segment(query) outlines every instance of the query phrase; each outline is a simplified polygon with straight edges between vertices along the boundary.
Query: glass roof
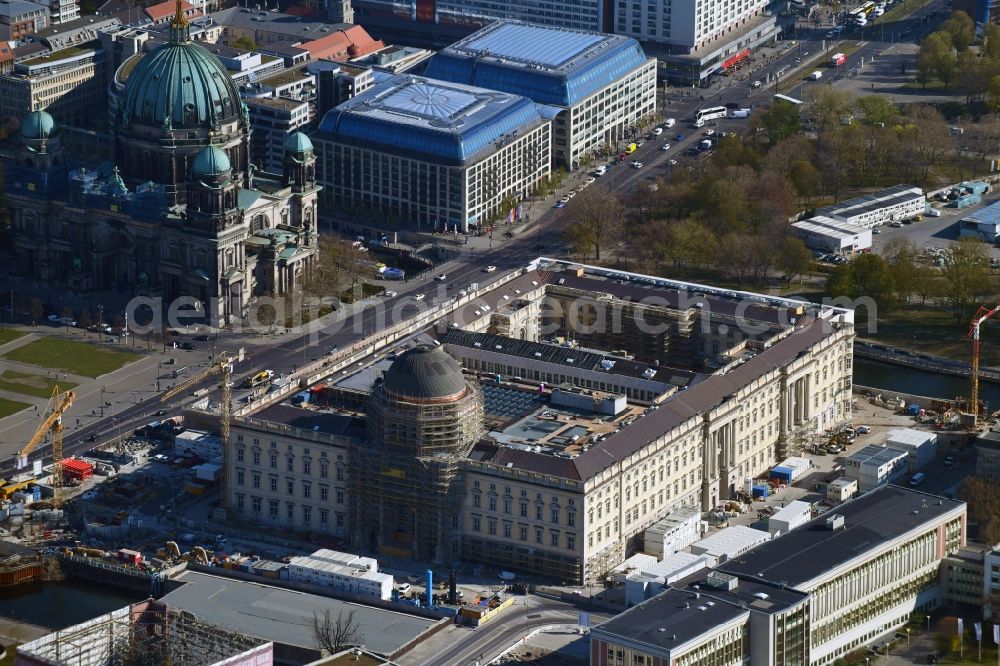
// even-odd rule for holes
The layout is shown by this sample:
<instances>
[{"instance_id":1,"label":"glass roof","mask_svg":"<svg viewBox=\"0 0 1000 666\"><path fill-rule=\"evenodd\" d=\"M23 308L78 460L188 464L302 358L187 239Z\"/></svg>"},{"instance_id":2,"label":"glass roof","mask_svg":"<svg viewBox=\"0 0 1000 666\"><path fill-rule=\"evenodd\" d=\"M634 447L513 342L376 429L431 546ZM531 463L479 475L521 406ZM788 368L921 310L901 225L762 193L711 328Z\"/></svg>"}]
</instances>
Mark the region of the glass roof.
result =
<instances>
[{"instance_id":1,"label":"glass roof","mask_svg":"<svg viewBox=\"0 0 1000 666\"><path fill-rule=\"evenodd\" d=\"M535 62L554 67L558 66L608 38L601 34L542 27L516 23L505 23L490 31L482 31L473 35L461 45L465 48L477 51L485 51L492 55L524 62Z\"/></svg>"},{"instance_id":2,"label":"glass roof","mask_svg":"<svg viewBox=\"0 0 1000 666\"><path fill-rule=\"evenodd\" d=\"M478 100L475 96L451 87L436 85L429 81L422 81L399 89L380 99L383 108L388 111L397 111L416 114L422 117L444 120L452 120L476 104Z\"/></svg>"}]
</instances>

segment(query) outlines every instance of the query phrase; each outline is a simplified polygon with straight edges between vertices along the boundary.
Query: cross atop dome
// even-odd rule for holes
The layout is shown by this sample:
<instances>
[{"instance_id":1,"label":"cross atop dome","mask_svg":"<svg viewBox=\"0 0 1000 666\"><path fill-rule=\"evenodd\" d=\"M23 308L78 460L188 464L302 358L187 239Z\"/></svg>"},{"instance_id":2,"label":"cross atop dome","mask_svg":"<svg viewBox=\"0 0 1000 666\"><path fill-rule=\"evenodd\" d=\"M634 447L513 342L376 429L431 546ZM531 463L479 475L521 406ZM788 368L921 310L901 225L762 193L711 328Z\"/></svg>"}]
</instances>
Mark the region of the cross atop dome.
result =
<instances>
[{"instance_id":1,"label":"cross atop dome","mask_svg":"<svg viewBox=\"0 0 1000 666\"><path fill-rule=\"evenodd\" d=\"M189 22L184 12L183 5L183 0L176 0L176 5L175 14L171 24L171 43L176 44L186 42L190 40L190 31Z\"/></svg>"}]
</instances>

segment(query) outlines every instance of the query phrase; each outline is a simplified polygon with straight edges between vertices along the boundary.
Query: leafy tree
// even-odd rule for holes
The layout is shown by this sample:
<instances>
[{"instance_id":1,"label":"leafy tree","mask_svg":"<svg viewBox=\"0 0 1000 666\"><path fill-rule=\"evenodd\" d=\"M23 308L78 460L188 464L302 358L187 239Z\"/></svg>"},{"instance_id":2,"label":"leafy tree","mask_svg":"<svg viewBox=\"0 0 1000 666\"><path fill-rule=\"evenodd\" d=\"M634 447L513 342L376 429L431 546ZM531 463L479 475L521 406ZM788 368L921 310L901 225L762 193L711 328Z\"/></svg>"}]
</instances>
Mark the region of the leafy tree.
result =
<instances>
[{"instance_id":1,"label":"leafy tree","mask_svg":"<svg viewBox=\"0 0 1000 666\"><path fill-rule=\"evenodd\" d=\"M926 74L930 73L937 77L947 89L952 79L957 66L956 54L949 32L937 31L928 36L924 41L918 54L918 67L922 75L926 80Z\"/></svg>"},{"instance_id":2,"label":"leafy tree","mask_svg":"<svg viewBox=\"0 0 1000 666\"><path fill-rule=\"evenodd\" d=\"M231 47L248 51L254 51L259 47L254 40L246 36L242 36L229 43Z\"/></svg>"},{"instance_id":3,"label":"leafy tree","mask_svg":"<svg viewBox=\"0 0 1000 666\"><path fill-rule=\"evenodd\" d=\"M788 283L790 284L793 279L800 276L809 271L812 263L812 255L801 239L789 236L782 239L778 246L776 260L777 267L784 271Z\"/></svg>"},{"instance_id":4,"label":"leafy tree","mask_svg":"<svg viewBox=\"0 0 1000 666\"><path fill-rule=\"evenodd\" d=\"M978 301L986 294L991 292L988 262L989 250L985 243L975 238L965 237L953 242L945 256L945 262L942 273L948 287L947 294L958 322L964 322Z\"/></svg>"},{"instance_id":5,"label":"leafy tree","mask_svg":"<svg viewBox=\"0 0 1000 666\"><path fill-rule=\"evenodd\" d=\"M916 273L917 265L915 260L917 255L916 248L907 238L898 237L891 240L883 249L882 254L889 263L892 272L898 301L908 302L915 289Z\"/></svg>"},{"instance_id":6,"label":"leafy tree","mask_svg":"<svg viewBox=\"0 0 1000 666\"><path fill-rule=\"evenodd\" d=\"M771 104L770 108L761 115L761 123L767 133L769 143L773 145L799 133L801 129L801 123L798 105L777 98Z\"/></svg>"},{"instance_id":7,"label":"leafy tree","mask_svg":"<svg viewBox=\"0 0 1000 666\"><path fill-rule=\"evenodd\" d=\"M941 25L941 30L947 33L951 38L951 43L958 53L965 51L970 45L974 43L976 38L975 29L975 25L971 17L966 13L962 11L955 11L948 20Z\"/></svg>"},{"instance_id":8,"label":"leafy tree","mask_svg":"<svg viewBox=\"0 0 1000 666\"><path fill-rule=\"evenodd\" d=\"M888 124L896 115L898 109L885 97L881 95L869 95L859 98L856 102L857 107L864 117L864 122L870 125Z\"/></svg>"},{"instance_id":9,"label":"leafy tree","mask_svg":"<svg viewBox=\"0 0 1000 666\"><path fill-rule=\"evenodd\" d=\"M852 95L829 86L819 86L813 96L813 104L811 110L813 122L820 136L825 132L836 129L839 125L842 117L849 114L854 104L854 99Z\"/></svg>"},{"instance_id":10,"label":"leafy tree","mask_svg":"<svg viewBox=\"0 0 1000 666\"><path fill-rule=\"evenodd\" d=\"M791 164L789 177L792 184L802 199L808 202L820 192L823 184L823 176L817 168L807 159L798 159Z\"/></svg>"},{"instance_id":11,"label":"leafy tree","mask_svg":"<svg viewBox=\"0 0 1000 666\"><path fill-rule=\"evenodd\" d=\"M984 59L995 61L1000 60L1000 26L990 22L986 27L981 52Z\"/></svg>"},{"instance_id":12,"label":"leafy tree","mask_svg":"<svg viewBox=\"0 0 1000 666\"><path fill-rule=\"evenodd\" d=\"M592 251L597 261L601 261L601 247L619 241L627 212L616 194L602 192L596 188L588 188L583 190L574 197L567 208L571 223L566 230L567 239L577 251L585 255Z\"/></svg>"},{"instance_id":13,"label":"leafy tree","mask_svg":"<svg viewBox=\"0 0 1000 666\"><path fill-rule=\"evenodd\" d=\"M665 255L671 259L675 265L684 266L690 268L699 268L711 262L717 256L718 238L706 227L695 220L687 220L673 226L670 236L670 241L664 249Z\"/></svg>"},{"instance_id":14,"label":"leafy tree","mask_svg":"<svg viewBox=\"0 0 1000 666\"><path fill-rule=\"evenodd\" d=\"M986 95L988 108L989 107L993 112L1000 111L1000 74L991 78L988 86Z\"/></svg>"},{"instance_id":15,"label":"leafy tree","mask_svg":"<svg viewBox=\"0 0 1000 666\"><path fill-rule=\"evenodd\" d=\"M959 53L956 64L957 70L957 87L959 92L966 96L966 104L983 99L988 90L992 73L996 71L996 64L983 58L968 49Z\"/></svg>"},{"instance_id":16,"label":"leafy tree","mask_svg":"<svg viewBox=\"0 0 1000 666\"><path fill-rule=\"evenodd\" d=\"M890 311L896 304L896 290L892 270L884 258L879 255L869 253L857 256L849 262L836 267L830 274L827 284L827 292L832 296L846 297L854 299L870 296L880 310Z\"/></svg>"},{"instance_id":17,"label":"leafy tree","mask_svg":"<svg viewBox=\"0 0 1000 666\"><path fill-rule=\"evenodd\" d=\"M981 542L992 544L1000 543L1000 484L994 483L977 476L969 476L959 486L959 498L966 502L968 507L968 518L970 522L979 524Z\"/></svg>"}]
</instances>

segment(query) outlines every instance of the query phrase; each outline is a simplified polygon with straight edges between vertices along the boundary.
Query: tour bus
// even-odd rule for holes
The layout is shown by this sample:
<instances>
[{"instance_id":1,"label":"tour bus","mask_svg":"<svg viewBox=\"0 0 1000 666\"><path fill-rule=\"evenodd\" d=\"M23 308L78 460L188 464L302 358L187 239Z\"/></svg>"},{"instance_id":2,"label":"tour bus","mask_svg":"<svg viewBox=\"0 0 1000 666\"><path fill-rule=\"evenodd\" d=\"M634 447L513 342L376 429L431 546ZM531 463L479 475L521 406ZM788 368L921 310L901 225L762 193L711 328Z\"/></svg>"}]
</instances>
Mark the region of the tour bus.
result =
<instances>
[{"instance_id":1,"label":"tour bus","mask_svg":"<svg viewBox=\"0 0 1000 666\"><path fill-rule=\"evenodd\" d=\"M705 122L722 118L725 118L727 114L727 109L723 106L719 106L717 107L711 107L699 110L695 115L695 123L700 123L704 124Z\"/></svg>"}]
</instances>

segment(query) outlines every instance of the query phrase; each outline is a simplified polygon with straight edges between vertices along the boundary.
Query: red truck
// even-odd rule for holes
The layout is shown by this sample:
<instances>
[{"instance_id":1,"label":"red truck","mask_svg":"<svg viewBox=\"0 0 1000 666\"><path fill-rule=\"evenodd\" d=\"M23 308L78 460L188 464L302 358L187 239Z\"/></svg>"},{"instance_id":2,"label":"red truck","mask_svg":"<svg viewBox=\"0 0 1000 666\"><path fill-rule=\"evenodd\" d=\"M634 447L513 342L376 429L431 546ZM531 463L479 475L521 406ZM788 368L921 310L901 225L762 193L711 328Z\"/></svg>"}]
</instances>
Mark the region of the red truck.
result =
<instances>
[{"instance_id":1,"label":"red truck","mask_svg":"<svg viewBox=\"0 0 1000 666\"><path fill-rule=\"evenodd\" d=\"M831 62L832 66L837 67L845 64L846 60L846 55L843 53L835 53L831 58Z\"/></svg>"}]
</instances>

